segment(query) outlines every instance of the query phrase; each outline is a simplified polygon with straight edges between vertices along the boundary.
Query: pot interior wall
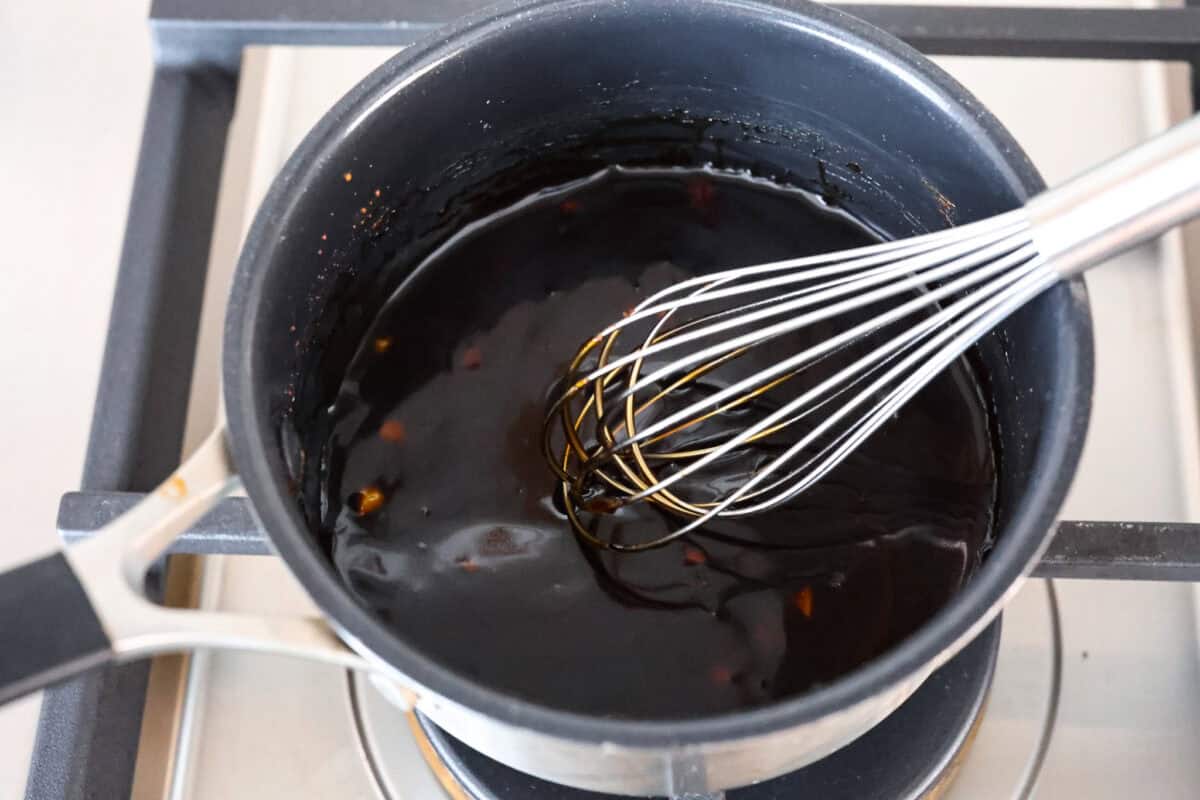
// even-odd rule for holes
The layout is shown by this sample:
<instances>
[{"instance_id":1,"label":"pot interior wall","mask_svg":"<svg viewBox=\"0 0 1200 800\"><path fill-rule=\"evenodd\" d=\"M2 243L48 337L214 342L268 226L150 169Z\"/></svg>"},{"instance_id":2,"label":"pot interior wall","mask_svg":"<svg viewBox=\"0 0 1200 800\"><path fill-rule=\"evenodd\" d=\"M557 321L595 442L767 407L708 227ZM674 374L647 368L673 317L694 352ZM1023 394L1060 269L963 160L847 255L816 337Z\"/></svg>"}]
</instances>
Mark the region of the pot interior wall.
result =
<instances>
[{"instance_id":1,"label":"pot interior wall","mask_svg":"<svg viewBox=\"0 0 1200 800\"><path fill-rule=\"evenodd\" d=\"M1020 156L985 133L972 100L930 83L864 39L772 9L745 7L735 17L719 4L590 4L586 15L569 6L506 26L481 26L468 35L471 45L400 57L356 89L356 97L338 107L293 181L299 187L277 210L287 237L274 245L275 268L267 275L250 354L256 374L266 381L279 487L296 491L303 508L316 509L315 469L305 459L322 435L313 420L335 394L342 370L377 308L417 262L463 224L546 186L589 175L607 164L711 165L739 169L810 189L894 237L944 228L1015 207L1035 187L1037 177ZM1060 285L1021 311L978 348L997 416L1003 466L998 531L1027 499L1047 432L1064 425L1060 397L1074 389L1073 349L1062 344L1062 329L1078 322L1069 288Z\"/></svg>"}]
</instances>

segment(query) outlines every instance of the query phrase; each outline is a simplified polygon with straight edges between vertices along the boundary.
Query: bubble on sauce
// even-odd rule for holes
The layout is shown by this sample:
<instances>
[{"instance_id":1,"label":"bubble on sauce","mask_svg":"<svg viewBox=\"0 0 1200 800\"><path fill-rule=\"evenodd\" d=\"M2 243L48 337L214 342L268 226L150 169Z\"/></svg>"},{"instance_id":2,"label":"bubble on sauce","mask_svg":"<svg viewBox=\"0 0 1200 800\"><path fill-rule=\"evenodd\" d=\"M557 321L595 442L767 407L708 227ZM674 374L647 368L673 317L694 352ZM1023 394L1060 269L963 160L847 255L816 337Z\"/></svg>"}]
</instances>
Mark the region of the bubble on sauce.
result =
<instances>
[{"instance_id":1,"label":"bubble on sauce","mask_svg":"<svg viewBox=\"0 0 1200 800\"><path fill-rule=\"evenodd\" d=\"M407 437L407 429L403 422L393 419L389 419L382 424L379 430L379 435L381 439L393 444L402 444Z\"/></svg>"}]
</instances>

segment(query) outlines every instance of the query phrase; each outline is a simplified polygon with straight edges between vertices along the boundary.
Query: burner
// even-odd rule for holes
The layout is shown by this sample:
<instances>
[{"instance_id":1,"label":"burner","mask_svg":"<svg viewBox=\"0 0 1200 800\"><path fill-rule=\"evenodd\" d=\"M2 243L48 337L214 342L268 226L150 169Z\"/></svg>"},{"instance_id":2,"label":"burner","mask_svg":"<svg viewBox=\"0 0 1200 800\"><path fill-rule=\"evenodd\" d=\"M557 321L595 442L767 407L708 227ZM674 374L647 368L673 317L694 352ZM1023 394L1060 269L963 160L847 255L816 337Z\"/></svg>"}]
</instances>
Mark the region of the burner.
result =
<instances>
[{"instance_id":1,"label":"burner","mask_svg":"<svg viewBox=\"0 0 1200 800\"><path fill-rule=\"evenodd\" d=\"M959 753L969 742L980 718L995 666L1001 628L998 620L955 658L931 676L909 700L876 727L852 743L812 765L764 783L726 792L726 800L779 800L808 797L830 800L863 800L937 796L939 790L952 779ZM578 790L550 783L514 770L476 752L421 717L422 727L434 748L471 799L480 800L622 800L616 796Z\"/></svg>"},{"instance_id":2,"label":"burner","mask_svg":"<svg viewBox=\"0 0 1200 800\"><path fill-rule=\"evenodd\" d=\"M1046 590L1021 592L1004 614L1014 628L1005 635L1026 657L1013 661L1002 649L997 670L1000 622L994 623L956 657L930 677L906 703L862 738L809 767L761 784L727 792L725 800L776 800L799 797L844 798L896 798L1025 797L1037 773L1053 722L1057 684L1058 662L1049 655L1059 651L1056 609L1048 581ZM365 677L351 675L350 698L364 752L384 796L394 800L429 797L431 785L441 784L443 795L458 800L603 800L612 796L571 789L512 770L468 748L422 718L396 710ZM989 689L1010 707L1015 696L1021 698L1018 713L1046 723L1024 727L1017 737L1002 718L988 725L982 712ZM989 768L980 773L965 756L970 744L970 752L987 751ZM422 757L430 770L413 770L413 757ZM1047 655L1033 658L1028 651ZM961 776L950 786L962 765Z\"/></svg>"}]
</instances>

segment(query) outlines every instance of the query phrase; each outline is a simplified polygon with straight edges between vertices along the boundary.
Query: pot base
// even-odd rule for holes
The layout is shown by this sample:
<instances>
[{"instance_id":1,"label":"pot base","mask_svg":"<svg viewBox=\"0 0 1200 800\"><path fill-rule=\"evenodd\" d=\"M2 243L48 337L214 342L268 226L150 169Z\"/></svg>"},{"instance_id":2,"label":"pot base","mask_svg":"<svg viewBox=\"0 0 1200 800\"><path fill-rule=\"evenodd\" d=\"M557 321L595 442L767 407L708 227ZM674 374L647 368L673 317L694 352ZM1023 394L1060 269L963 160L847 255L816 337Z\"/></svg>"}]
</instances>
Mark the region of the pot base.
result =
<instances>
[{"instance_id":1,"label":"pot base","mask_svg":"<svg viewBox=\"0 0 1200 800\"><path fill-rule=\"evenodd\" d=\"M999 620L933 675L897 711L852 744L805 768L756 785L725 792L724 800L773 800L777 798L818 797L830 800L860 800L939 797L950 781L979 724L995 670L1000 633ZM620 800L617 796L585 791L551 783L512 769L473 750L418 715L414 729L420 749L449 796L458 800L504 800L511 797L526 800Z\"/></svg>"}]
</instances>

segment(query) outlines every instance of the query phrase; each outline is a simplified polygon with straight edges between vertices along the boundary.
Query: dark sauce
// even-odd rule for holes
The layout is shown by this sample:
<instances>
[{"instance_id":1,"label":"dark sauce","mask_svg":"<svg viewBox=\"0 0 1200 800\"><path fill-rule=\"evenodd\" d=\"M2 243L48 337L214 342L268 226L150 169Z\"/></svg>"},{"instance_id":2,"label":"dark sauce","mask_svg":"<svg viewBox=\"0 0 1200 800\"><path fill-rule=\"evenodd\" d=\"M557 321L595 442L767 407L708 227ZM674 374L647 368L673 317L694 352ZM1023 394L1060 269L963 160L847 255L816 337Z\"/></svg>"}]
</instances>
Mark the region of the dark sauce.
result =
<instances>
[{"instance_id":1,"label":"dark sauce","mask_svg":"<svg viewBox=\"0 0 1200 800\"><path fill-rule=\"evenodd\" d=\"M542 194L466 230L415 270L384 307L349 368L328 420L331 433L322 453L322 525L338 569L360 600L434 660L500 690L562 710L635 718L691 717L755 706L826 684L889 649L927 621L971 577L988 543L995 493L995 464L986 407L969 364L960 359L832 474L782 510L729 522L648 553L625 555L595 549L576 539L555 502L553 479L539 445L548 392L580 341L648 294L693 273L861 245L877 240L867 228L804 193L713 171L608 171L587 181ZM671 523L646 506L605 516L608 534L619 540Z\"/></svg>"}]
</instances>

